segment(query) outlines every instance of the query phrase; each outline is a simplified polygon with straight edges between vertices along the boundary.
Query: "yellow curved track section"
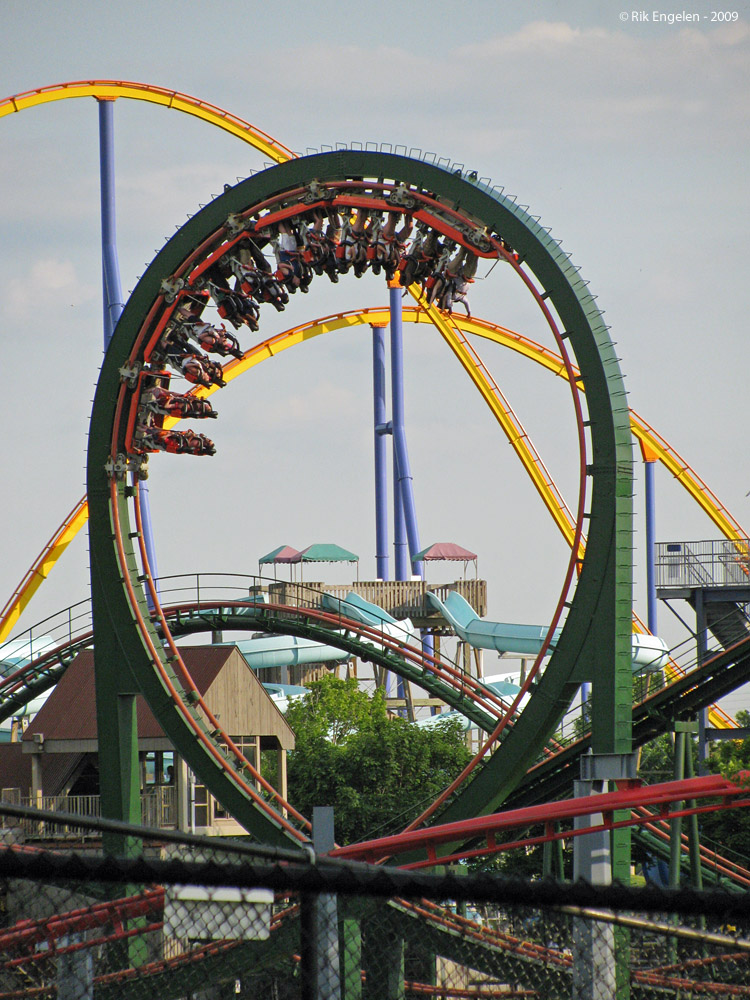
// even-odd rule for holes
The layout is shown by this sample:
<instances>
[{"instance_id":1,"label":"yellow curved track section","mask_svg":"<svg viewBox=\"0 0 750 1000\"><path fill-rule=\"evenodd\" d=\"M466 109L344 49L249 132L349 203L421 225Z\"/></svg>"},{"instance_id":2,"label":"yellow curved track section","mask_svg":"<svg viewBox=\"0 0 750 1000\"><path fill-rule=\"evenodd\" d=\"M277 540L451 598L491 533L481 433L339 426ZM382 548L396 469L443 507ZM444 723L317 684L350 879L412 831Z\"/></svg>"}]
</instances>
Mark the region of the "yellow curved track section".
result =
<instances>
[{"instance_id":1,"label":"yellow curved track section","mask_svg":"<svg viewBox=\"0 0 750 1000\"><path fill-rule=\"evenodd\" d=\"M88 519L88 503L85 495L66 517L57 531L47 543L37 559L22 580L0 614L0 643L6 639L36 592L47 577L66 548Z\"/></svg>"},{"instance_id":2,"label":"yellow curved track section","mask_svg":"<svg viewBox=\"0 0 750 1000\"><path fill-rule=\"evenodd\" d=\"M727 539L742 542L748 537L739 523L674 448L631 408L631 431L638 440L645 442L655 458L669 470ZM229 381L253 367L291 347L325 333L343 330L364 324L389 324L390 311L385 307L345 312L301 325L267 339L247 351L243 359L231 363L225 369L225 379ZM450 326L463 333L473 334L506 347L541 365L554 374L568 380L561 355L513 331L488 321L460 316L452 316ZM492 384L475 352L465 350L460 357L475 384L486 382L483 393L492 396ZM403 317L405 322L435 325L432 316L423 308L406 308ZM568 508L554 496L549 496L546 501L556 521L563 520L553 512ZM210 390L198 389L201 396L211 396L217 389L213 386ZM174 426L177 420L172 418L168 426ZM494 413L497 407L495 402L491 407Z\"/></svg>"},{"instance_id":3,"label":"yellow curved track section","mask_svg":"<svg viewBox=\"0 0 750 1000\"><path fill-rule=\"evenodd\" d=\"M287 349L325 333L345 330L367 324L389 324L390 314L387 307L345 312L306 323L266 339L248 350L243 358L231 362L224 370L227 382ZM650 451L675 477L728 539L740 542L747 537L742 528L705 484L681 457L645 420L631 410L631 430L638 440L645 442ZM22 612L69 542L88 519L88 509L84 499L74 509L44 549L0 615L0 642L5 640ZM543 366L554 374L567 378L562 358L554 352L511 330L476 318L452 317L451 325L464 333L474 334L513 350ZM537 488L561 529L566 519L556 493L540 489L541 483ZM404 309L404 322L433 324L433 320L422 308ZM468 370L475 369L472 378L478 386L486 379L466 354ZM217 391L216 387L196 390L198 394L206 398ZM482 390L485 397L492 396L492 387L488 381ZM529 448L524 466L533 465L533 454ZM166 418L165 427L175 426L177 418ZM495 398L492 412L499 408ZM517 433L514 425L509 428L512 434ZM574 521L568 511L571 526Z\"/></svg>"},{"instance_id":4,"label":"yellow curved track section","mask_svg":"<svg viewBox=\"0 0 750 1000\"><path fill-rule=\"evenodd\" d=\"M649 458L661 462L700 505L727 539L740 542L746 541L748 536L726 508L704 482L692 471L684 460L654 428L635 412L631 410L631 429L633 434L644 447Z\"/></svg>"},{"instance_id":5,"label":"yellow curved track section","mask_svg":"<svg viewBox=\"0 0 750 1000\"><path fill-rule=\"evenodd\" d=\"M232 134L253 146L278 164L296 156L293 152L263 131L235 116L213 105L182 93L146 84L128 81L95 80L91 81L79 81L53 85L15 95L0 102L0 117L43 104L69 98L92 97L98 100L135 99L178 110L199 118Z\"/></svg>"}]
</instances>

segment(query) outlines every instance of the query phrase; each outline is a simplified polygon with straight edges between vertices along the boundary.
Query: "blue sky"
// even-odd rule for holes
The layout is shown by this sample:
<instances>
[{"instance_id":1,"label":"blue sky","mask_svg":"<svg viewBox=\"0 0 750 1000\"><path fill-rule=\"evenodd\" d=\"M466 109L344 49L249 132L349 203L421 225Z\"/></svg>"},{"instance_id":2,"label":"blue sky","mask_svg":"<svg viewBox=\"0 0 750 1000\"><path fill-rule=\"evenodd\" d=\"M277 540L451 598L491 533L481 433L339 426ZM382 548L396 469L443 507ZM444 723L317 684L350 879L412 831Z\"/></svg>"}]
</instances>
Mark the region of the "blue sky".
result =
<instances>
[{"instance_id":1,"label":"blue sky","mask_svg":"<svg viewBox=\"0 0 750 1000\"><path fill-rule=\"evenodd\" d=\"M189 93L251 121L296 151L349 140L398 143L447 156L506 186L563 241L597 295L618 346L632 405L682 453L741 523L750 524L747 433L748 94L750 3L736 3L737 23L711 23L709 3L697 0L691 10L708 16L697 25L634 23L629 8L592 2L352 3L154 2L53 4L4 0L0 97L76 78L138 80ZM3 602L66 512L83 492L87 419L101 355L97 116L93 99L34 108L0 121L0 321L6 331L5 380L0 406L6 433L0 573ZM151 484L161 572L214 569L254 572L258 556L278 545L335 541L361 554L361 578L374 576L370 346L363 331L304 346L266 365L218 397L213 461L163 456L152 462ZM480 573L489 579L491 613L500 620L543 622L555 604L566 552L492 420L437 339L421 331L406 335L408 433L422 543L452 539L480 553ZM194 119L137 102L118 101L115 108L119 247L124 288L129 290L164 238L224 184L263 165L256 151ZM566 394L550 378L496 349L479 348L572 505L573 426ZM303 319L387 301L382 283L369 278L318 287L283 314L264 317L263 334L280 331ZM498 274L474 290L473 312L547 343L542 322L507 275ZM26 617L26 625L87 593L87 549L82 537L70 549ZM658 538L708 538L717 532L663 472L659 473ZM642 486L636 481L636 598L643 613ZM199 544L185 526L186 515L206 531Z\"/></svg>"}]
</instances>

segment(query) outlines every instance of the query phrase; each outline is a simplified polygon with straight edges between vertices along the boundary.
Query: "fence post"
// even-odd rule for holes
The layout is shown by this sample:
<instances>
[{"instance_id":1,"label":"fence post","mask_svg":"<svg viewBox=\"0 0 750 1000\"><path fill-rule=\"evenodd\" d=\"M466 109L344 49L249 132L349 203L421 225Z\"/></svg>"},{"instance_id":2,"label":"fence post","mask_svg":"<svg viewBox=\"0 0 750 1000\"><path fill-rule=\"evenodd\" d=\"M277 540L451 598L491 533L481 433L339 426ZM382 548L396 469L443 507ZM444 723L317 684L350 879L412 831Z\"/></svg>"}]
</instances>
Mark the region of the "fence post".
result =
<instances>
[{"instance_id":1,"label":"fence post","mask_svg":"<svg viewBox=\"0 0 750 1000\"><path fill-rule=\"evenodd\" d=\"M57 966L56 983L58 1000L93 1000L94 994L94 971L93 956L90 949L68 951L58 955L56 961ZM73 935L60 940L60 945L77 945L83 941L83 935Z\"/></svg>"},{"instance_id":2,"label":"fence post","mask_svg":"<svg viewBox=\"0 0 750 1000\"><path fill-rule=\"evenodd\" d=\"M300 996L301 1000L318 1000L318 970L317 955L318 951L317 932L317 915L316 911L317 895L310 893L302 893L300 900L300 963L301 983Z\"/></svg>"},{"instance_id":3,"label":"fence post","mask_svg":"<svg viewBox=\"0 0 750 1000\"><path fill-rule=\"evenodd\" d=\"M339 946L337 904L336 896L329 893L303 894L300 913L302 996L303 1000L341 1000L341 991L339 967ZM312 825L313 848L316 854L328 853L335 846L334 833L334 812L332 807L314 807Z\"/></svg>"},{"instance_id":4,"label":"fence post","mask_svg":"<svg viewBox=\"0 0 750 1000\"><path fill-rule=\"evenodd\" d=\"M628 967L629 963L629 937L624 927L615 929L608 924L587 919L575 918L573 922L573 996L578 1000L609 1000L613 997L624 1000L630 996ZM608 829L574 837L574 881L582 879L593 885L607 885L611 883L613 869L612 834ZM581 780L574 782L574 794L577 798L607 791L609 781L636 777L635 754L591 754L581 757ZM580 829L601 821L601 814L588 816L582 815L574 819L574 827Z\"/></svg>"}]
</instances>

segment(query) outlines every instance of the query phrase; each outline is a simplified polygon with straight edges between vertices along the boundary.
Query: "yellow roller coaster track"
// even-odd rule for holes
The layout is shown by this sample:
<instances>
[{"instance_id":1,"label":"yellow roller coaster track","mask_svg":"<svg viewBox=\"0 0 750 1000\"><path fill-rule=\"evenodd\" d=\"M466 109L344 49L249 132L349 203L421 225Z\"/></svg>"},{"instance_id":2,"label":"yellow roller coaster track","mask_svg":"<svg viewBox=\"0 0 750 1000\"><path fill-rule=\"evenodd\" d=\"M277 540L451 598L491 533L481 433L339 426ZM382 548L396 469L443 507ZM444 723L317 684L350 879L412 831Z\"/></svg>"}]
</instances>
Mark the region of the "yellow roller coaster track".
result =
<instances>
[{"instance_id":1,"label":"yellow roller coaster track","mask_svg":"<svg viewBox=\"0 0 750 1000\"><path fill-rule=\"evenodd\" d=\"M0 614L0 643L6 639L36 592L52 570L64 551L88 520L88 503L85 495L67 515L58 529L46 544L32 566L27 572Z\"/></svg>"},{"instance_id":2,"label":"yellow roller coaster track","mask_svg":"<svg viewBox=\"0 0 750 1000\"><path fill-rule=\"evenodd\" d=\"M253 146L276 163L283 162L295 156L293 152L266 133L245 121L213 105L177 91L131 81L93 80L57 84L14 95L0 102L0 117L44 104L64 99L90 97L100 100L133 99L147 102L178 110L199 118L228 132Z\"/></svg>"},{"instance_id":3,"label":"yellow roller coaster track","mask_svg":"<svg viewBox=\"0 0 750 1000\"><path fill-rule=\"evenodd\" d=\"M255 148L275 162L283 162L295 156L293 152L265 132L222 109L193 97L176 91L131 81L90 80L56 84L17 94L0 102L0 117L4 117L33 107L65 99L92 97L100 101L112 101L120 98L140 100L183 112L199 118L234 135ZM88 518L87 502L84 496L68 515L23 579L0 614L0 643L7 638L25 608L68 545Z\"/></svg>"},{"instance_id":4,"label":"yellow roller coaster track","mask_svg":"<svg viewBox=\"0 0 750 1000\"><path fill-rule=\"evenodd\" d=\"M481 394L520 460L558 528L570 547L575 543L575 519L523 426L486 366L453 317L449 317L434 306L427 303L423 295L413 285L409 290L417 302L419 308L427 314L433 326L437 329ZM578 558L582 560L585 547L583 540L579 545Z\"/></svg>"}]
</instances>

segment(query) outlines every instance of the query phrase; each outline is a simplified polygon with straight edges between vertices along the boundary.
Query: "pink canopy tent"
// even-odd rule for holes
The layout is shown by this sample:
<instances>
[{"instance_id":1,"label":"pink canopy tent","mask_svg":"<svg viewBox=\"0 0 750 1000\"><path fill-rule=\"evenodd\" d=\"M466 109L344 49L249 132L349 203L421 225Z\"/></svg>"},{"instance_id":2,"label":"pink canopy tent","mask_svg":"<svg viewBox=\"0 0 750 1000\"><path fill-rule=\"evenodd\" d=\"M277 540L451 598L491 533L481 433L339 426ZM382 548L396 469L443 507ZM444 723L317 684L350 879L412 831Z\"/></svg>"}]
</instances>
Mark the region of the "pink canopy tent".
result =
<instances>
[{"instance_id":1,"label":"pink canopy tent","mask_svg":"<svg viewBox=\"0 0 750 1000\"><path fill-rule=\"evenodd\" d=\"M274 579L276 579L276 572L275 568L277 564L290 564L290 579L292 578L293 566L296 562L299 555L299 551L288 545L282 545L273 550L259 559L259 573L261 572L260 567L265 564L274 564Z\"/></svg>"},{"instance_id":2,"label":"pink canopy tent","mask_svg":"<svg viewBox=\"0 0 750 1000\"><path fill-rule=\"evenodd\" d=\"M470 551L455 543L449 542L435 543L422 550L413 557L412 563L423 561L459 561L464 563L463 575L466 576L466 568L469 562L474 562L475 568L475 578L478 574L478 559L477 554Z\"/></svg>"}]
</instances>

